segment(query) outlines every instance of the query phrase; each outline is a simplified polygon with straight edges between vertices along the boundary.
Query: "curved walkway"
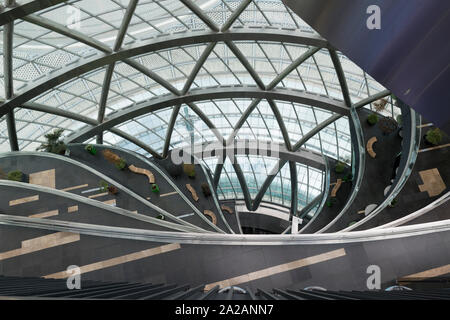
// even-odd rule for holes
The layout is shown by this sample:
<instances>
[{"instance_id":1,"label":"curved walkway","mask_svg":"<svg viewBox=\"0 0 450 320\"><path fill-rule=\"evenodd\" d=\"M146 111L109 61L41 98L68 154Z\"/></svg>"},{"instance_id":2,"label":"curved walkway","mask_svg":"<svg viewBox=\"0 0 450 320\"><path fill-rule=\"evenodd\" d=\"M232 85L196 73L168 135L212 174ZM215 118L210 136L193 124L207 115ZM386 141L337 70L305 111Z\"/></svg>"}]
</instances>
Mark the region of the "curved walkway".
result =
<instances>
[{"instance_id":1,"label":"curved walkway","mask_svg":"<svg viewBox=\"0 0 450 320\"><path fill-rule=\"evenodd\" d=\"M200 232L208 232L204 230L181 219L179 219L166 211L158 207L153 204L114 180L100 172L84 164L69 158L49 153L39 152L13 152L9 153L0 154L0 158L7 157L23 157L30 156L55 159L63 161L80 168L85 170L97 176L101 179L108 183L117 187L122 191L128 194L132 197L144 204L148 207L154 210L176 222L180 223L180 225L184 225L197 230Z\"/></svg>"},{"instance_id":2,"label":"curved walkway","mask_svg":"<svg viewBox=\"0 0 450 320\"><path fill-rule=\"evenodd\" d=\"M220 227L215 225L207 218L204 215L196 205L192 203L186 195L180 189L174 181L155 163L136 153L113 146L107 146L97 145L93 144L98 150L107 149L115 150L117 152L130 164L136 163L140 163L151 168L153 170L153 174L159 175L173 189L201 220L204 223L199 223L199 221L192 221L192 223L202 227L202 228L209 227L214 230L221 233L226 233ZM69 149L75 150L78 152L70 155L73 156L79 157L81 161L89 163L96 159L87 158L85 157L86 153L84 150L84 144L69 144ZM163 201L155 195L153 200L157 202L156 204L162 207L170 205L171 210L178 210L177 202L169 201ZM156 183L162 186L161 180L156 176ZM119 174L113 167L110 174ZM136 193L142 186L136 186ZM139 161L132 161L131 158L134 158ZM93 161L91 165L97 165Z\"/></svg>"}]
</instances>

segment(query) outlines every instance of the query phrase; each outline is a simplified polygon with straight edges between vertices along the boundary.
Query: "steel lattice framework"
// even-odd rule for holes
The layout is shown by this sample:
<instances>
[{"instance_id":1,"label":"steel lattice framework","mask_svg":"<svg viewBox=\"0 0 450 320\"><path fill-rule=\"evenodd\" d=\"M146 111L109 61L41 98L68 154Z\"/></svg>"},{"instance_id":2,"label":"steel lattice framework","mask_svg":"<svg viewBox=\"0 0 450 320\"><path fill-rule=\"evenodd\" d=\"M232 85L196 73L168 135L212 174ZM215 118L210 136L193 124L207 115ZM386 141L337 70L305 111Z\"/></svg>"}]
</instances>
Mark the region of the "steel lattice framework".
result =
<instances>
[{"instance_id":1,"label":"steel lattice framework","mask_svg":"<svg viewBox=\"0 0 450 320\"><path fill-rule=\"evenodd\" d=\"M306 148L343 161L350 161L352 150L348 116L351 108L370 107L372 102L391 94L318 35L278 0L168 0L24 1L5 0L0 16L2 39L3 71L0 75L0 118L0 151L15 150L32 150L38 146L46 133L58 127L66 130L68 142L91 142L113 144L159 158L165 158L171 149L187 145L186 135L199 143L219 141L226 146L238 139L267 140L283 144L291 152ZM222 165L214 158L204 160L214 174L214 182L222 198L245 199L248 209L256 209L263 199L289 206L295 213L322 193L324 175L322 171L291 161L244 155L231 164L226 159ZM399 113L390 99L384 113L395 115Z\"/></svg>"}]
</instances>

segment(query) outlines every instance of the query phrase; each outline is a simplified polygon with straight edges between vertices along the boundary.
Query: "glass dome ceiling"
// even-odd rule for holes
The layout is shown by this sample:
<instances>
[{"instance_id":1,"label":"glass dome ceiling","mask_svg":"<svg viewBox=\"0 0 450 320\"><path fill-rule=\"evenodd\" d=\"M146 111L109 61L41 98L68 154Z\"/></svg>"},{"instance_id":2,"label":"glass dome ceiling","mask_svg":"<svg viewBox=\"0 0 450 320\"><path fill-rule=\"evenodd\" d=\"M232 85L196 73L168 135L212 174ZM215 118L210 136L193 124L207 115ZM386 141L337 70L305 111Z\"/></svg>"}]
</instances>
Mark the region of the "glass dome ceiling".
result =
<instances>
[{"instance_id":1,"label":"glass dome ceiling","mask_svg":"<svg viewBox=\"0 0 450 320\"><path fill-rule=\"evenodd\" d=\"M343 89L332 53L336 54L344 75L350 101L354 104L384 92L384 88L343 55L336 51L279 0L129 0L75 0L58 4L15 20L13 29L1 26L2 54L0 73L0 152L10 151L6 110L13 109L19 149L34 151L43 140L45 134L62 127L69 140L76 140L77 134L88 132L83 141L95 142L96 133L89 134L89 129L116 117L130 109L143 105L143 111L135 116L126 117L110 127L97 140L107 144L112 144L147 155L166 154L168 150L187 145L186 135L193 133L195 143L214 142L217 138L210 129L212 124L226 140L233 132L236 139L267 140L291 147L308 134L313 136L301 147L350 163L352 149L348 118L343 110L347 90ZM324 181L324 171L298 163L298 204L301 209L321 193ZM238 156L252 198L257 193L273 164L273 159L261 157ZM263 198L286 206L291 205L291 188L289 166L283 166ZM221 198L243 198L243 193L232 166L226 162L219 180L218 192ZM389 100L384 114L394 116L400 112ZM213 173L218 159L211 158L204 161ZM334 116L334 120L322 128L320 124ZM284 124L288 137L284 136L279 119ZM372 108L370 102L364 107Z\"/></svg>"}]
</instances>

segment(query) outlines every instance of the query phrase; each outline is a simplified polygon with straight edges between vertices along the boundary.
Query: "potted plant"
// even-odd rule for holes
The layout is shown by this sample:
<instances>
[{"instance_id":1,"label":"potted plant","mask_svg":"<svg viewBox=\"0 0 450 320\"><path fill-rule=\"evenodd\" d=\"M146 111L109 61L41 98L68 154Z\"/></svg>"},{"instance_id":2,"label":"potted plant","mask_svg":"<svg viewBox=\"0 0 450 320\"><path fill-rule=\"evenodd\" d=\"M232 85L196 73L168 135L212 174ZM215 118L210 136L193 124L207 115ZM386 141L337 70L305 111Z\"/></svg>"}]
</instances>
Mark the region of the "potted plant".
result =
<instances>
[{"instance_id":1,"label":"potted plant","mask_svg":"<svg viewBox=\"0 0 450 320\"><path fill-rule=\"evenodd\" d=\"M152 184L151 187L152 192L157 193L160 191L159 186L155 183L156 184Z\"/></svg>"},{"instance_id":2,"label":"potted plant","mask_svg":"<svg viewBox=\"0 0 450 320\"><path fill-rule=\"evenodd\" d=\"M107 192L114 195L118 193L118 191L117 187L113 186L111 186L106 182L102 180L100 182L100 190L104 192Z\"/></svg>"},{"instance_id":3,"label":"potted plant","mask_svg":"<svg viewBox=\"0 0 450 320\"><path fill-rule=\"evenodd\" d=\"M335 168L335 172L339 174L344 172L346 167L345 168L345 164L343 162L339 161L336 165Z\"/></svg>"},{"instance_id":4,"label":"potted plant","mask_svg":"<svg viewBox=\"0 0 450 320\"><path fill-rule=\"evenodd\" d=\"M187 174L189 178L194 179L195 179L195 165L193 164L183 164L183 171Z\"/></svg>"},{"instance_id":5,"label":"potted plant","mask_svg":"<svg viewBox=\"0 0 450 320\"><path fill-rule=\"evenodd\" d=\"M107 192L108 190L109 184L106 182L102 180L99 183L100 187L100 191Z\"/></svg>"},{"instance_id":6,"label":"potted plant","mask_svg":"<svg viewBox=\"0 0 450 320\"><path fill-rule=\"evenodd\" d=\"M202 183L201 186L202 191L204 195L206 198L210 196L212 195L210 194L212 194L208 184L206 183Z\"/></svg>"},{"instance_id":7,"label":"potted plant","mask_svg":"<svg viewBox=\"0 0 450 320\"><path fill-rule=\"evenodd\" d=\"M95 147L92 145L90 144L86 146L85 149L88 152L93 155L96 155L97 151Z\"/></svg>"},{"instance_id":8,"label":"potted plant","mask_svg":"<svg viewBox=\"0 0 450 320\"><path fill-rule=\"evenodd\" d=\"M63 129L58 129L53 132L47 134L43 137L45 137L47 141L46 142L41 144L36 150L38 151L43 150L43 151L58 154L64 155L66 151L67 147L63 141L64 140L60 139L64 131Z\"/></svg>"},{"instance_id":9,"label":"potted plant","mask_svg":"<svg viewBox=\"0 0 450 320\"><path fill-rule=\"evenodd\" d=\"M102 153L103 157L109 162L115 165L117 169L122 170L126 168L127 164L125 160L110 150L106 149L107 150L103 150Z\"/></svg>"},{"instance_id":10,"label":"potted plant","mask_svg":"<svg viewBox=\"0 0 450 320\"><path fill-rule=\"evenodd\" d=\"M442 142L443 136L441 130L438 128L434 128L436 129L432 129L427 132L425 138L426 142L430 144L431 145L437 146L438 145Z\"/></svg>"},{"instance_id":11,"label":"potted plant","mask_svg":"<svg viewBox=\"0 0 450 320\"><path fill-rule=\"evenodd\" d=\"M195 171L191 171L188 175L189 178L191 179L195 179L195 175L196 175Z\"/></svg>"},{"instance_id":12,"label":"potted plant","mask_svg":"<svg viewBox=\"0 0 450 320\"><path fill-rule=\"evenodd\" d=\"M119 159L121 160L117 161L117 163L115 165L118 170L124 170L126 168L127 164L125 160L121 158Z\"/></svg>"},{"instance_id":13,"label":"potted plant","mask_svg":"<svg viewBox=\"0 0 450 320\"><path fill-rule=\"evenodd\" d=\"M7 175L8 180L12 181L23 182L27 182L27 180L26 175L22 172L18 170L16 170L8 173L8 177Z\"/></svg>"},{"instance_id":14,"label":"potted plant","mask_svg":"<svg viewBox=\"0 0 450 320\"><path fill-rule=\"evenodd\" d=\"M369 125L373 126L374 125L378 122L378 116L374 113L370 114L367 118L367 121Z\"/></svg>"}]
</instances>

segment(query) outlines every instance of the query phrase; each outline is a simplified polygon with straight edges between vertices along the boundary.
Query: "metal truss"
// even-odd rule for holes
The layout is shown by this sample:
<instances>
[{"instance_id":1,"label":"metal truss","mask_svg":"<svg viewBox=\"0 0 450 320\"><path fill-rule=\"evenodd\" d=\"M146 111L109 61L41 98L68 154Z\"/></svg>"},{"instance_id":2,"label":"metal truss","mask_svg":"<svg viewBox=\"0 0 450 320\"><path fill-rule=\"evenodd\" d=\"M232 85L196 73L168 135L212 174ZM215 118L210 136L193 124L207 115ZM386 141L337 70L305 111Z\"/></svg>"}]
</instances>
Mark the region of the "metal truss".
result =
<instances>
[{"instance_id":1,"label":"metal truss","mask_svg":"<svg viewBox=\"0 0 450 320\"><path fill-rule=\"evenodd\" d=\"M231 28L253 0L243 0L220 27L191 0L179 0L210 29L208 30L180 32L162 35L123 46L123 42L139 0L131 0L126 10L112 48L100 41L43 17L33 14L38 11L63 2L55 0L31 1L7 8L0 13L0 21L4 26L4 65L6 99L0 106L0 117L7 115L8 131L12 150L18 150L17 135L14 123L14 108L21 108L39 111L86 123L85 127L66 138L67 142L83 142L97 135L97 143L103 143L103 132L107 130L129 141L158 158L166 158L169 152L171 139L181 106L186 105L198 116L215 135L225 148L233 143L238 132L261 102L267 100L281 131L286 149L291 152L296 152L310 139L328 126L342 117L350 115L351 108L360 108L390 93L386 91L352 105L349 91L338 55L326 40L315 34L297 30L292 30L269 27L248 28L240 27ZM70 63L41 77L25 86L17 93L12 92L12 44L13 24L15 19L21 19L82 43L100 52ZM68 111L31 102L31 100L60 85L102 67L106 67L96 120ZM343 101L304 91L277 88L289 75L321 49L328 49L338 78ZM123 62L151 79L171 93L138 103L107 115L108 97L115 67L118 62ZM266 86L253 65L235 43L237 41L266 41L279 43L310 46L309 50L297 57ZM190 74L186 75L186 81L181 91L168 81L133 58L145 54L154 53L163 50L203 44L207 44L204 51L197 60ZM202 68L206 70L205 64L219 42L223 43L232 52L254 81L257 86L222 86L207 88L194 88L195 80ZM139 116L145 115L160 109L174 106L172 114L167 122L168 126L161 154L135 137L114 127ZM318 125L293 146L285 124L275 101L284 101L306 105L331 111L333 115ZM226 139L220 134L212 122L195 102L225 98L249 98L253 100L234 127L230 136ZM233 164L248 210L255 210L278 172L289 161L291 180L291 215L297 215L297 173L295 161L279 160L278 170L266 178L253 202L250 195L242 169L237 161ZM213 181L214 187L217 187L223 167L223 161L216 166ZM323 77L319 69L320 76L324 84Z\"/></svg>"}]
</instances>

